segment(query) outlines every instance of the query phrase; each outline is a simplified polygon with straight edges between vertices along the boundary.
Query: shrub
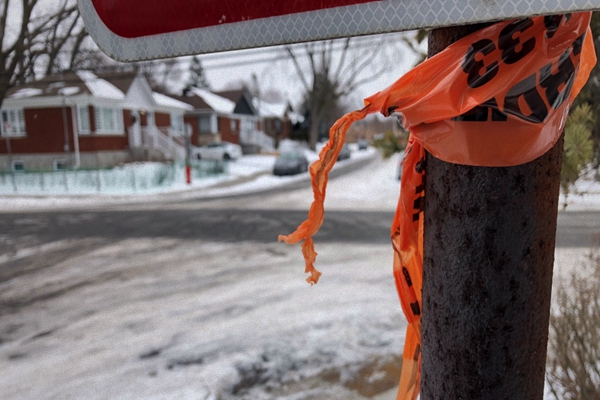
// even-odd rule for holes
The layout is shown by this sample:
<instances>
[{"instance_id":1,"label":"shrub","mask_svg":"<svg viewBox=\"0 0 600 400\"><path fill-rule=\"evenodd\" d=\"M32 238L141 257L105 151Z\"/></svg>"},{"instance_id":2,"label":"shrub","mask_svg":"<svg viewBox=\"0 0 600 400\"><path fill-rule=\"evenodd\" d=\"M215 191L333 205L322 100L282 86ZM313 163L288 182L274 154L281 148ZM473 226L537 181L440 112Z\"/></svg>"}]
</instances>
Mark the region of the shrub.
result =
<instances>
[{"instance_id":1,"label":"shrub","mask_svg":"<svg viewBox=\"0 0 600 400\"><path fill-rule=\"evenodd\" d=\"M583 169L592 161L593 155L593 142L591 138L591 132L594 122L594 120L591 108L588 103L583 103L572 110L566 122L564 138L564 150L561 174L561 188L565 197L563 207L566 208L567 204L567 198L575 181L578 179Z\"/></svg>"},{"instance_id":2,"label":"shrub","mask_svg":"<svg viewBox=\"0 0 600 400\"><path fill-rule=\"evenodd\" d=\"M380 150L384 158L388 158L397 152L404 150L405 146L401 142L399 138L390 130L385 133L382 137L375 138L372 143L372 146Z\"/></svg>"},{"instance_id":3,"label":"shrub","mask_svg":"<svg viewBox=\"0 0 600 400\"><path fill-rule=\"evenodd\" d=\"M557 400L593 400L600 399L600 251L594 255L590 255L587 263L583 263L580 268L572 273L569 280L565 280L558 285L556 295L556 306L551 314L548 348L547 369L546 377L553 395Z\"/></svg>"}]
</instances>

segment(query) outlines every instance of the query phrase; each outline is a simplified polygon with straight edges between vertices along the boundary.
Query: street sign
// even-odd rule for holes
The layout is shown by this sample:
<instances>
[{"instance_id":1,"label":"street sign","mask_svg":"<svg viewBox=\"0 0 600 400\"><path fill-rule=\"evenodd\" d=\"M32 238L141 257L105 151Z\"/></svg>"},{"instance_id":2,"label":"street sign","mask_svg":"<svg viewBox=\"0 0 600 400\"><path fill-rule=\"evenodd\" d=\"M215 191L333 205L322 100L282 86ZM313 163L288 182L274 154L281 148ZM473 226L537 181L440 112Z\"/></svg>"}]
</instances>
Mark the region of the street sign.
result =
<instances>
[{"instance_id":1,"label":"street sign","mask_svg":"<svg viewBox=\"0 0 600 400\"><path fill-rule=\"evenodd\" d=\"M126 1L106 0L78 0L84 22L91 36L107 55L121 61L134 61L275 45L334 38L456 25L529 16L600 9L600 0L510 0L504 1L480 0L298 0L275 2L260 0L130 0Z\"/></svg>"}]
</instances>

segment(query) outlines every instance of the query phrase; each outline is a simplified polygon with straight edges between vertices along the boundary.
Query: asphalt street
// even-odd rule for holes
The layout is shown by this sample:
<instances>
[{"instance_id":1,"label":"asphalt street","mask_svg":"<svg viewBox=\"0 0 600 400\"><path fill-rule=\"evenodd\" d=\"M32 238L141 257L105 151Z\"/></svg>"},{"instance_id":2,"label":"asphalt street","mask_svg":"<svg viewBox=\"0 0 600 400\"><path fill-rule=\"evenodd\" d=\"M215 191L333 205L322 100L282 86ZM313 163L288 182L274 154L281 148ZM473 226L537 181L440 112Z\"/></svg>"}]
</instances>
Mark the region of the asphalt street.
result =
<instances>
[{"instance_id":1,"label":"asphalt street","mask_svg":"<svg viewBox=\"0 0 600 400\"><path fill-rule=\"evenodd\" d=\"M274 251L285 244L277 243L277 235L291 233L306 216L307 211L280 209L246 209L226 206L229 201L236 207L242 200L222 200L211 202L192 202L181 208L160 204L156 204L137 210L133 207L87 211L54 211L0 214L0 282L47 268L80 255L129 239L148 239L157 238L177 240L191 240L230 243L253 242L265 245L272 244ZM387 211L327 211L324 223L314 240L321 243L389 244L389 228L394 213ZM566 211L558 214L557 247L577 248L598 246L600 242L600 212ZM34 252L17 257L12 256L34 248ZM259 200L255 197L247 202ZM203 254L197 254L200 260ZM61 242L60 246L52 245Z\"/></svg>"},{"instance_id":2,"label":"asphalt street","mask_svg":"<svg viewBox=\"0 0 600 400\"><path fill-rule=\"evenodd\" d=\"M138 209L134 206L116 209L4 213L0 214L0 254L12 254L23 248L38 246L59 240L78 240L91 239L104 242L109 242L130 238L166 238L195 239L225 242L253 241L263 243L275 242L279 234L292 232L306 217L306 211L285 209L284 205L276 209L246 209L227 206L228 199L220 199L218 208L213 208L212 203L199 201L182 208L158 204ZM380 244L389 242L389 229L394 213L387 211L327 211L323 226L314 239L323 242L350 242ZM566 211L558 214L557 247L589 247L600 243L600 213L588 211ZM233 200L239 205L239 200Z\"/></svg>"}]
</instances>

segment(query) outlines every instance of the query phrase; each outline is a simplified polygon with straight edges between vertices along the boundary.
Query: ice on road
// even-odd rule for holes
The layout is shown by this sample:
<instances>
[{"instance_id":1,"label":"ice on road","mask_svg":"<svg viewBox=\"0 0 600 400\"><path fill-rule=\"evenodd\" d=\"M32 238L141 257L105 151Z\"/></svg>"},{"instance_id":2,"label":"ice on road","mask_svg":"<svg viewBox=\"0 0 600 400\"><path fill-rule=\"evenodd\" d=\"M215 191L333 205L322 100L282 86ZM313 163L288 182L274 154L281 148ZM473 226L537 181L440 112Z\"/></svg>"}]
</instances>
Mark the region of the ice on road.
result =
<instances>
[{"instance_id":1,"label":"ice on road","mask_svg":"<svg viewBox=\"0 0 600 400\"><path fill-rule=\"evenodd\" d=\"M389 268L391 251L383 246L323 245L321 262L325 276L318 285L309 288L300 269L303 262L297 247L274 244L270 245L206 243L159 239L137 239L124 241L68 260L35 274L18 277L0 285L0 300L4 303L0 335L2 342L0 346L0 394L7 399L223 398L239 396L250 399L271 398L264 392L267 388L284 393L286 385L320 376L327 370L345 374L341 381L353 382L365 360L383 363L400 352L404 325Z\"/></svg>"},{"instance_id":2,"label":"ice on road","mask_svg":"<svg viewBox=\"0 0 600 400\"><path fill-rule=\"evenodd\" d=\"M106 242L98 238L71 238L34 247L20 246L15 252L0 255L0 268L23 267L23 271L7 271L12 278L0 280L0 387L1 399L45 400L49 399L334 399L394 398L404 337L405 324L391 274L392 246L368 243L316 243L318 268L324 273L319 283L311 288L305 281L304 264L299 247L275 243L276 232L273 243L211 241L163 237L129 238ZM396 178L397 158L383 161L378 159L359 170L332 180L327 192L326 210L395 210L400 187ZM260 196L227 200L232 207L307 210L312 198L308 188ZM24 199L19 207L19 199L10 199L8 206L15 210L38 201L38 208L57 204L62 208L96 205L93 199ZM556 276L567 273L584 255L587 249L557 249ZM170 204L159 204L155 207L209 207L217 214L223 200L178 204L176 195ZM120 207L135 209L156 206L124 203ZM582 208L600 203L588 196ZM573 196L569 207L578 208L578 197ZM43 268L21 263L33 259ZM0 240L12 240L9 233L0 233ZM281 181L265 175L271 186ZM188 199L191 192L181 192L181 198ZM257 188L258 182L245 184Z\"/></svg>"},{"instance_id":3,"label":"ice on road","mask_svg":"<svg viewBox=\"0 0 600 400\"><path fill-rule=\"evenodd\" d=\"M48 259L43 268L21 274L0 283L0 391L3 399L150 399L303 398L362 399L396 386L405 325L391 274L392 251L390 246L349 243L318 243L318 265L324 274L319 284L312 287L306 283L300 247L275 242L271 243L242 242L230 243L164 238L129 238L105 245L90 237L76 241L82 249L55 263ZM361 170L332 181L329 200L331 208L372 208L364 195L375 196L380 208L394 210L399 190L394 174L395 160L378 161ZM304 208L311 195L310 189L302 189L291 195L286 193L240 200L248 207L278 206L293 209ZM68 239L36 248L21 249L6 259L16 266L19 261L73 247ZM374 173L382 176L380 181L369 182Z\"/></svg>"}]
</instances>

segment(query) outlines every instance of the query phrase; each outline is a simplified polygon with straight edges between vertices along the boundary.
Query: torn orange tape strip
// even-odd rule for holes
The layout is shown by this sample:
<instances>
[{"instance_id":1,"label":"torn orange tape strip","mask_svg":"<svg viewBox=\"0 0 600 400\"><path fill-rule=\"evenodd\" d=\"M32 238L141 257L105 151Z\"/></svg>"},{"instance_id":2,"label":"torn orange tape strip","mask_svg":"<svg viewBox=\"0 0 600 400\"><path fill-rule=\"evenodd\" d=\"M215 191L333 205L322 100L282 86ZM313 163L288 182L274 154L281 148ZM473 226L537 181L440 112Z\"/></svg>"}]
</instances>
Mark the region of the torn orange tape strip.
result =
<instances>
[{"instance_id":1,"label":"torn orange tape strip","mask_svg":"<svg viewBox=\"0 0 600 400\"><path fill-rule=\"evenodd\" d=\"M344 143L346 131L352 123L376 112L388 116L393 113L401 114L404 127L411 131L402 173L401 194L391 232L394 254L394 276L403 311L408 321L398 399L414 399L418 396L420 379L423 230L424 162L426 149L434 156L447 162L477 166L508 166L526 163L542 155L553 146L561 134L571 103L585 83L596 61L591 32L589 28L591 12L546 16L499 22L465 37L416 67L386 89L366 99L364 108L345 115L331 127L329 141L320 152L319 159L310 168L314 198L308 217L292 234L278 237L287 243L297 243L304 240L302 248L310 284L316 283L321 275L313 266L317 256L312 238L323 223L324 203L328 175Z\"/></svg>"}]
</instances>

